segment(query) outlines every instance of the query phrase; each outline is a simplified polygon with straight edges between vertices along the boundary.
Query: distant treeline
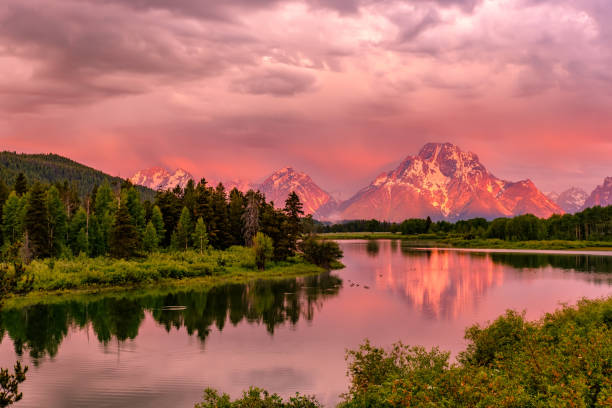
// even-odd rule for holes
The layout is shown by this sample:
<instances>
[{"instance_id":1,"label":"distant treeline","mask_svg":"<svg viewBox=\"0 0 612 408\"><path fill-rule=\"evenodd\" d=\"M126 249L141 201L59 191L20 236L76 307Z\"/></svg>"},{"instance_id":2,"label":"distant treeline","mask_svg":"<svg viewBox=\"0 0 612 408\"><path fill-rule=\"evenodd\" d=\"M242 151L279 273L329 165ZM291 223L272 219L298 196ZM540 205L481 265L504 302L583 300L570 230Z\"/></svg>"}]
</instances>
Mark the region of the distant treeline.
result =
<instances>
[{"instance_id":1,"label":"distant treeline","mask_svg":"<svg viewBox=\"0 0 612 408\"><path fill-rule=\"evenodd\" d=\"M604 207L596 206L575 214L554 215L547 219L542 219L530 214L518 216L511 218L500 218L490 221L483 218L477 218L458 221L453 223L445 221L432 222L431 218L423 219L408 219L400 223L394 223L375 220L359 220L329 225L318 223L316 228L318 232L334 232L338 233L361 232L377 232L400 233L404 235L432 234L454 234L461 235L466 238L494 238L511 241L540 240L612 240L612 206Z\"/></svg>"},{"instance_id":2,"label":"distant treeline","mask_svg":"<svg viewBox=\"0 0 612 408\"><path fill-rule=\"evenodd\" d=\"M79 197L83 198L90 194L94 187L101 185L106 181L113 187L120 187L123 181L121 178L111 176L100 171L55 154L22 154L4 151L0 153L0 178L8 185L13 185L19 174L23 174L31 183L38 181L45 184L63 183L68 179L70 185L77 193ZM154 190L140 186L135 186L144 199L152 200L155 194Z\"/></svg>"},{"instance_id":3,"label":"distant treeline","mask_svg":"<svg viewBox=\"0 0 612 408\"><path fill-rule=\"evenodd\" d=\"M64 182L45 184L38 181L31 183L21 172L10 187L0 178L0 217L2 221L0 238L3 259L29 259L78 255L82 254L93 257L109 255L121 258L127 258L162 248L172 248L176 250L197 249L201 251L210 246L216 249L225 249L233 245L252 245L259 231L270 238L273 244L273 260L283 260L294 254L303 229L302 204L295 193L290 194L282 210L276 209L260 192L250 191L245 194L235 189L228 194L222 184L211 188L203 178L197 185L192 179L185 188L177 187L172 190L158 192L153 200L142 201L140 193L128 180L114 186L107 181L95 186L82 199L75 184Z\"/></svg>"}]
</instances>

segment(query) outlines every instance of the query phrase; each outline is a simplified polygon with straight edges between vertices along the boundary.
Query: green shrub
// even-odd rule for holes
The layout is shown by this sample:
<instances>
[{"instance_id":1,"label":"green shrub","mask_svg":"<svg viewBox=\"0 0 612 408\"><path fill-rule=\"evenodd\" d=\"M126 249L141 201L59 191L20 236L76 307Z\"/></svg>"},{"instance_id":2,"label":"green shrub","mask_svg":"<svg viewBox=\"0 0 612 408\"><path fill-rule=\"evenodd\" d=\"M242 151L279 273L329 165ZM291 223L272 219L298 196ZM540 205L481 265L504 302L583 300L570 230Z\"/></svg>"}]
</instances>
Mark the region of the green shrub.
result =
<instances>
[{"instance_id":1,"label":"green shrub","mask_svg":"<svg viewBox=\"0 0 612 408\"><path fill-rule=\"evenodd\" d=\"M242 398L232 401L228 394L219 395L217 391L209 388L204 391L203 399L201 403L196 404L194 408L318 408L323 407L318 403L314 397L308 397L297 394L286 401L276 394L270 395L267 391L257 388L251 388L248 392L244 392Z\"/></svg>"},{"instance_id":2,"label":"green shrub","mask_svg":"<svg viewBox=\"0 0 612 408\"><path fill-rule=\"evenodd\" d=\"M535 322L527 322L522 315L510 311L486 327L474 326L466 330L467 349L459 355L457 364L449 364L449 353L398 344L388 351L371 346L367 341L359 350L347 353L351 385L341 408L388 407L612 407L612 331L609 323L612 313L612 297L606 300L581 301L576 308L566 307Z\"/></svg>"},{"instance_id":3,"label":"green shrub","mask_svg":"<svg viewBox=\"0 0 612 408\"><path fill-rule=\"evenodd\" d=\"M255 252L255 262L258 269L264 270L267 262L272 259L274 252L274 248L272 239L259 231L256 235L254 239L253 248Z\"/></svg>"},{"instance_id":4,"label":"green shrub","mask_svg":"<svg viewBox=\"0 0 612 408\"><path fill-rule=\"evenodd\" d=\"M343 254L337 243L333 241L323 240L319 240L313 237L309 237L301 242L299 246L305 260L318 266L329 269L332 264L342 258Z\"/></svg>"}]
</instances>

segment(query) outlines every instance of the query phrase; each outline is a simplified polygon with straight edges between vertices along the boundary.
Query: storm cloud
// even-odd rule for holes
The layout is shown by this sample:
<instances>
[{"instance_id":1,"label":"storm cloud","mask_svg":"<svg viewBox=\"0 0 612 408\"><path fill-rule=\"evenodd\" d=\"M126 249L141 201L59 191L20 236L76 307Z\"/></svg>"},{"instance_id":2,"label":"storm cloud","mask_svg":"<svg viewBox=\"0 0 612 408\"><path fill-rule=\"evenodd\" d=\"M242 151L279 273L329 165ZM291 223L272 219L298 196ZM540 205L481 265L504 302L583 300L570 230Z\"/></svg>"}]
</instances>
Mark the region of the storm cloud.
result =
<instances>
[{"instance_id":1,"label":"storm cloud","mask_svg":"<svg viewBox=\"0 0 612 408\"><path fill-rule=\"evenodd\" d=\"M498 176L512 179L530 177L544 190L561 189L575 183L588 189L610 175L612 79L612 3L606 0L238 0L217 1L185 0L3 0L0 4L0 141L6 149L63 154L123 177L151 165L184 166L197 176L259 178L286 164L308 172L328 190L349 194L427 141L450 141L475 152Z\"/></svg>"}]
</instances>

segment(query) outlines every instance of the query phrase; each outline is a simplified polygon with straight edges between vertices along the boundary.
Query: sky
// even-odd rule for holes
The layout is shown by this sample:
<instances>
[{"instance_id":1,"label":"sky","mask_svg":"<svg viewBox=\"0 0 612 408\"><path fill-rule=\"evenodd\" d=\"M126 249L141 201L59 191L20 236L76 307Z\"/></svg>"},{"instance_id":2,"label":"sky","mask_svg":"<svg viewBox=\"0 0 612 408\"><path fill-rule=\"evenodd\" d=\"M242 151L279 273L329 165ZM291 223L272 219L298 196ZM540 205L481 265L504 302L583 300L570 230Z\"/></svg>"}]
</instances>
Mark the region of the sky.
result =
<instances>
[{"instance_id":1,"label":"sky","mask_svg":"<svg viewBox=\"0 0 612 408\"><path fill-rule=\"evenodd\" d=\"M499 178L511 180L530 178L544 191L563 190L574 184L589 191L612 173L612 3L608 0L223 0L1 0L0 5L0 149L21 152L54 152L124 178L151 166L183 167L198 178L259 180L280 167L290 166L307 173L324 188L344 199L429 142L451 142L478 154L484 165Z\"/></svg>"}]
</instances>

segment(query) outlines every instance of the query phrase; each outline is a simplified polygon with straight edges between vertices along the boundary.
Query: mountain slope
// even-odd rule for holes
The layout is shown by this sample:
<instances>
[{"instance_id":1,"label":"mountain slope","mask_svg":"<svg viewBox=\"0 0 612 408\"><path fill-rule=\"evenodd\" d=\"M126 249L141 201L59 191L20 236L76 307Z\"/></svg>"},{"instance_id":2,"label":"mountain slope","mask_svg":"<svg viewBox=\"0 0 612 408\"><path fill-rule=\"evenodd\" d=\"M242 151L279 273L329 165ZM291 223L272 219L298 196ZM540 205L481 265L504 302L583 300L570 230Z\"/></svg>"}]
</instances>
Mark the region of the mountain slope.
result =
<instances>
[{"instance_id":1,"label":"mountain slope","mask_svg":"<svg viewBox=\"0 0 612 408\"><path fill-rule=\"evenodd\" d=\"M498 179L487 171L474 153L461 151L458 147L451 144L429 143L424 146L417 156L409 156L394 170L380 175L367 187L339 206L337 212L330 218L341 219L368 219L373 218L392 221L401 221L407 218L423 218L429 216L435 220L454 220L477 217L493 218L528 213L541 217L547 217L555 213L563 213L562 209L540 192L530 180L526 180L514 183Z\"/></svg>"},{"instance_id":2,"label":"mountain slope","mask_svg":"<svg viewBox=\"0 0 612 408\"><path fill-rule=\"evenodd\" d=\"M595 206L607 206L612 205L612 177L606 177L603 184L598 186L594 190L585 201L583 209L589 208Z\"/></svg>"},{"instance_id":3,"label":"mountain slope","mask_svg":"<svg viewBox=\"0 0 612 408\"><path fill-rule=\"evenodd\" d=\"M575 187L571 187L571 188L559 194L555 193L551 193L547 195L547 196L567 213L576 213L582 209L588 196L588 195L583 189Z\"/></svg>"},{"instance_id":4,"label":"mountain slope","mask_svg":"<svg viewBox=\"0 0 612 408\"><path fill-rule=\"evenodd\" d=\"M9 186L13 185L18 173L24 173L28 182L38 181L49 184L63 181L76 182L80 196L83 197L90 193L95 186L107 181L112 184L121 184L123 179L112 176L64 157L54 154L21 154L5 151L0 153L0 176ZM143 199L151 199L154 195L153 191L144 187L137 187Z\"/></svg>"},{"instance_id":5,"label":"mountain slope","mask_svg":"<svg viewBox=\"0 0 612 408\"><path fill-rule=\"evenodd\" d=\"M194 179L192 175L183 169L176 169L174 173L169 173L166 169L159 167L152 167L152 168L140 171L130 178L130 181L134 184L144 186L153 190L165 190L172 189L178 185L184 187L190 179Z\"/></svg>"},{"instance_id":6,"label":"mountain slope","mask_svg":"<svg viewBox=\"0 0 612 408\"><path fill-rule=\"evenodd\" d=\"M223 182L228 194L234 187L243 192L253 189L260 191L265 194L267 200L274 202L276 207L283 208L289 193L295 191L302 201L305 214L311 214L323 207L333 211L337 205L336 201L326 192L319 187L309 176L304 173L296 171L288 166L273 173L260 184L240 179ZM166 169L159 167L154 167L149 169L140 171L130 179L134 184L145 186L154 190L164 190L174 188L177 184L184 188L189 179L193 178L189 173L181 169L176 170L174 174L169 173Z\"/></svg>"},{"instance_id":7,"label":"mountain slope","mask_svg":"<svg viewBox=\"0 0 612 408\"><path fill-rule=\"evenodd\" d=\"M334 199L326 192L319 187L309 176L304 173L296 171L293 168L287 167L275 172L257 187L266 197L267 201L273 201L277 207L282 208L288 196L291 192L295 192L299 197L303 204L304 214L312 214L322 207L333 207L336 203Z\"/></svg>"},{"instance_id":8,"label":"mountain slope","mask_svg":"<svg viewBox=\"0 0 612 408\"><path fill-rule=\"evenodd\" d=\"M247 180L239 179L229 180L231 181L222 182L227 192L229 192L235 188L240 191L244 193L250 190L258 190L260 186Z\"/></svg>"}]
</instances>

